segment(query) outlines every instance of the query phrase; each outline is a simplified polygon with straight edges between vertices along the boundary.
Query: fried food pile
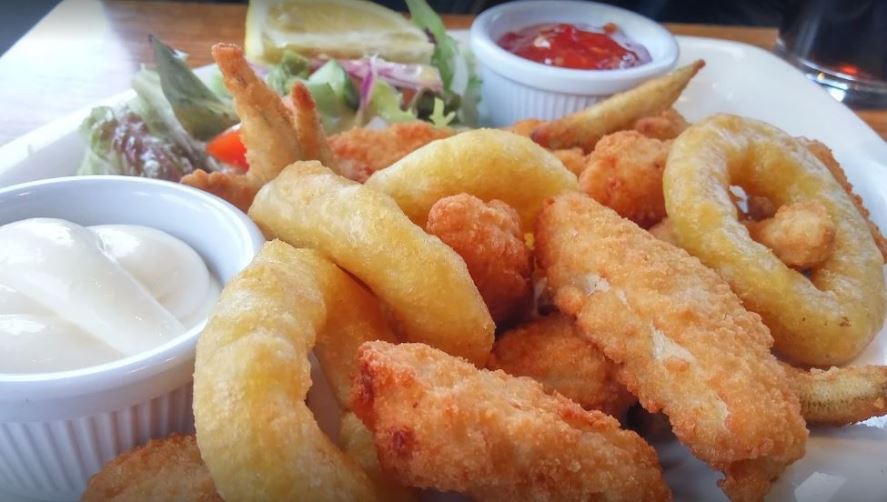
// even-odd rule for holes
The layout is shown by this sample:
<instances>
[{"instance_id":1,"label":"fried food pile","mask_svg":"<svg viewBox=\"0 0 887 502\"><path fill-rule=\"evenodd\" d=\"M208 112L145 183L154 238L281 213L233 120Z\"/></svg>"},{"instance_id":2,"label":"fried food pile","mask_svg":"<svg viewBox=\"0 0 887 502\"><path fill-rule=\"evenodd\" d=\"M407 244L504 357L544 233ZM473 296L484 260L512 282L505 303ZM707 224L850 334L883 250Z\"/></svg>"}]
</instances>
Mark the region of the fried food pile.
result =
<instances>
[{"instance_id":1,"label":"fried food pile","mask_svg":"<svg viewBox=\"0 0 887 502\"><path fill-rule=\"evenodd\" d=\"M829 150L818 142L791 137L770 125L737 116L717 115L691 125L671 106L704 63L700 61L559 120L518 122L508 130L453 131L418 122L342 133L326 141L309 96L295 89L290 107L270 98L235 47L218 46L213 50L237 105L252 169L246 174L193 175L182 181L223 196L245 209L271 240L248 268L227 285L197 346L194 407L200 463L192 439L154 443L114 461L93 479L84 499L123 499L129 494L186 499L417 500L422 489L458 492L478 500L670 500L661 466L643 430L632 430L624 417L636 406L657 417L692 454L724 475L719 485L731 501L761 501L781 474L805 453L809 424L843 426L887 413L887 367L831 367L851 361L883 326L887 303L882 272L884 240ZM338 443L324 435L307 405L312 351L342 410ZM170 482L151 491L142 480L176 471ZM137 460L162 446L160 461ZM119 479L135 470L131 488ZM189 479L199 491L177 487ZM208 477L216 489L205 499Z\"/></svg>"}]
</instances>

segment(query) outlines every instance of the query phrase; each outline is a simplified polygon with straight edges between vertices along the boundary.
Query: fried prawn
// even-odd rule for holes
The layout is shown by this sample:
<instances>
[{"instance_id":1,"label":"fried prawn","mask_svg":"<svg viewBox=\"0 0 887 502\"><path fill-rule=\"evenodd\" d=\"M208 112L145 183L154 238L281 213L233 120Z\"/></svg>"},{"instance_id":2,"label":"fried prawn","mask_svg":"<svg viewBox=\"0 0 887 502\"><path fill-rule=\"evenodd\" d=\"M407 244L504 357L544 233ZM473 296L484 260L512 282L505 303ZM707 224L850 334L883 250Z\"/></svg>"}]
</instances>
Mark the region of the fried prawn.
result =
<instances>
[{"instance_id":1,"label":"fried prawn","mask_svg":"<svg viewBox=\"0 0 887 502\"><path fill-rule=\"evenodd\" d=\"M526 323L504 333L495 342L487 368L502 370L511 375L529 377L541 383L547 392L556 392L572 400L587 410L598 410L618 418L623 417L628 408L638 401L616 379L616 366L611 362L575 327L572 319L560 314L553 314Z\"/></svg>"},{"instance_id":2,"label":"fried prawn","mask_svg":"<svg viewBox=\"0 0 887 502\"><path fill-rule=\"evenodd\" d=\"M532 298L532 283L533 257L524 240L517 211L498 199L486 202L467 194L459 194L441 199L433 205L429 213L426 228L429 234L436 236L453 249L465 260L468 270L497 326L507 325L519 319L527 309Z\"/></svg>"},{"instance_id":3,"label":"fried prawn","mask_svg":"<svg viewBox=\"0 0 887 502\"><path fill-rule=\"evenodd\" d=\"M646 137L635 131L621 131L602 137L588 157L586 167L579 178L580 189L599 202L613 209L622 216L631 220L643 227L647 228L659 222L666 215L662 184L663 173L671 142Z\"/></svg>"}]
</instances>

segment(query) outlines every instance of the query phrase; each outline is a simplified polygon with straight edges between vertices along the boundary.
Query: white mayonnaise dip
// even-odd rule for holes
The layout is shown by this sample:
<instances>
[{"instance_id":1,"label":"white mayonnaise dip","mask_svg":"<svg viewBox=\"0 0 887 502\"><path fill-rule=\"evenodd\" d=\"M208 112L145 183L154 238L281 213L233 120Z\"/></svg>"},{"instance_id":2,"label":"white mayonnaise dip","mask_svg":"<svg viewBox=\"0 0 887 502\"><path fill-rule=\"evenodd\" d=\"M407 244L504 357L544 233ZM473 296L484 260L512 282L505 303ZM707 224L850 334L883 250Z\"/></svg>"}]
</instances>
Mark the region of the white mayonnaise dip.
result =
<instances>
[{"instance_id":1,"label":"white mayonnaise dip","mask_svg":"<svg viewBox=\"0 0 887 502\"><path fill-rule=\"evenodd\" d=\"M28 373L70 370L108 362L152 349L187 331L205 319L218 296L220 287L198 254L185 243L159 230L135 225L105 225L85 227L60 219L34 218L0 226L0 373Z\"/></svg>"}]
</instances>

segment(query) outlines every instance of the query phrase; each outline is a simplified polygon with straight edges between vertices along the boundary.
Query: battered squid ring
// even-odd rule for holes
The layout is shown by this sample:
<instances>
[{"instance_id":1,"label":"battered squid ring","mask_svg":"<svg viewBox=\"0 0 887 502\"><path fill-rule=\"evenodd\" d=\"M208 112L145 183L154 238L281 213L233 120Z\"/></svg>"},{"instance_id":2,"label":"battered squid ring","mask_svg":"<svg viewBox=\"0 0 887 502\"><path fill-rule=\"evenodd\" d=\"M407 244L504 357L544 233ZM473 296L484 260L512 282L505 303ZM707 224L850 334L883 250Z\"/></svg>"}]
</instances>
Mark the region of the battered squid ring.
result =
<instances>
[{"instance_id":1,"label":"battered squid ring","mask_svg":"<svg viewBox=\"0 0 887 502\"><path fill-rule=\"evenodd\" d=\"M250 266L226 286L197 345L194 381L194 411L199 449L219 492L225 500L381 500L378 490L358 464L334 445L320 429L304 400L311 384L309 355L316 340L345 333L345 345L353 348L370 339L391 339L378 304L357 282L313 250L297 250L278 240L266 244ZM335 388L338 395L347 389Z\"/></svg>"},{"instance_id":2,"label":"battered squid ring","mask_svg":"<svg viewBox=\"0 0 887 502\"><path fill-rule=\"evenodd\" d=\"M366 181L365 185L390 195L414 223L424 227L431 207L441 198L465 192L486 201L498 198L517 210L524 230L530 232L545 200L562 192L579 190L576 176L566 168L558 158L529 139L506 131L490 129L480 129L461 133L451 137L434 141L416 150L387 168L377 171Z\"/></svg>"},{"instance_id":3,"label":"battered squid ring","mask_svg":"<svg viewBox=\"0 0 887 502\"><path fill-rule=\"evenodd\" d=\"M360 280L390 307L398 321L405 339L428 344L480 366L484 365L492 348L494 324L461 256L435 237L429 235L409 220L390 197L337 175L317 162L297 162L286 168L257 194L248 213L268 236L274 236L294 245L315 248Z\"/></svg>"},{"instance_id":4,"label":"battered squid ring","mask_svg":"<svg viewBox=\"0 0 887 502\"><path fill-rule=\"evenodd\" d=\"M814 366L826 366L845 363L860 353L882 326L885 313L885 294L881 257L865 222L849 197L826 168L803 145L777 128L761 122L730 115L717 115L692 126L674 141L664 173L664 191L667 212L679 244L723 276L750 310L759 313L773 334L776 350L794 362ZM737 211L728 194L730 185L741 185L748 193L766 196L778 206L813 199L823 202L836 224L834 252L823 264L811 270L809 278L785 265L766 247L753 241L745 228L737 219Z\"/></svg>"}]
</instances>

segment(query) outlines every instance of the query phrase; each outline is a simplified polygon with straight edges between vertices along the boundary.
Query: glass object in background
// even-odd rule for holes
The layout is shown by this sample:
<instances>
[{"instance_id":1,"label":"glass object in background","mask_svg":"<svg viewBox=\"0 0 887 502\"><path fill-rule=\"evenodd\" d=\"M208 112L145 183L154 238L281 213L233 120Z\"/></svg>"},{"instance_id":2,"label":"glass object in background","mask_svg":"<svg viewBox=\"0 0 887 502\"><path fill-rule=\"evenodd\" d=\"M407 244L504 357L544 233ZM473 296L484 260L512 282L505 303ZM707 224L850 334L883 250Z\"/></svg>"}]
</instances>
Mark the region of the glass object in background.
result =
<instances>
[{"instance_id":1,"label":"glass object in background","mask_svg":"<svg viewBox=\"0 0 887 502\"><path fill-rule=\"evenodd\" d=\"M776 47L776 52L800 68L813 80L823 85L834 97L850 106L871 107L887 107L887 0L790 0L787 6Z\"/></svg>"}]
</instances>

